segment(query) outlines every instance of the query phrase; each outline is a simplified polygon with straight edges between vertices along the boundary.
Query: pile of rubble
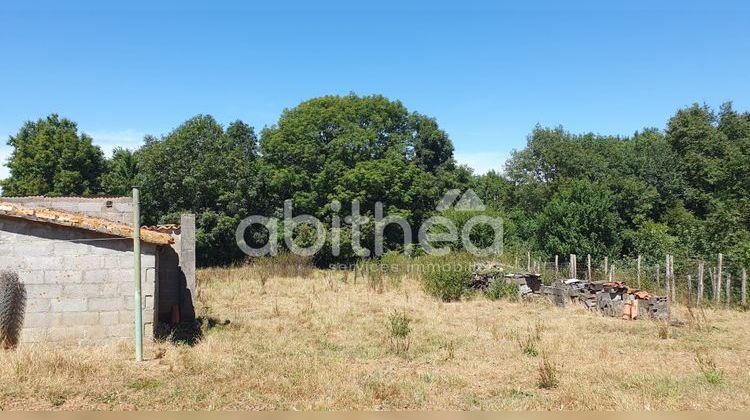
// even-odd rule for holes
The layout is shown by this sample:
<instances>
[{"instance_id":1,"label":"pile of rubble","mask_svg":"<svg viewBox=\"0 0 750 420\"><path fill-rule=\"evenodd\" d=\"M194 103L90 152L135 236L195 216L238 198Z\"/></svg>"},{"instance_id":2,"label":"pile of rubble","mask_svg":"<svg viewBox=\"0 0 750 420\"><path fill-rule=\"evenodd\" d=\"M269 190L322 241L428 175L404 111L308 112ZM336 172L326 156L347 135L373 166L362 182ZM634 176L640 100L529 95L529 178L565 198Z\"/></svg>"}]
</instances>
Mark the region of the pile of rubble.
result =
<instances>
[{"instance_id":1,"label":"pile of rubble","mask_svg":"<svg viewBox=\"0 0 750 420\"><path fill-rule=\"evenodd\" d=\"M543 286L540 293L547 296L558 306L565 306L571 303L584 305L587 309L600 311L606 315L631 320L639 318L648 318L660 320L669 320L669 303L666 296L652 296L649 292L628 287L624 282L589 282L576 279L570 279L554 283L549 286Z\"/></svg>"},{"instance_id":2,"label":"pile of rubble","mask_svg":"<svg viewBox=\"0 0 750 420\"><path fill-rule=\"evenodd\" d=\"M494 281L504 281L509 284L514 284L518 286L519 290L519 296L525 296L532 293L540 293L542 285L541 275L532 273L514 273L506 272L506 269L500 264L491 262L479 263L475 265L472 278L471 287L476 290L484 292L488 290Z\"/></svg>"},{"instance_id":3,"label":"pile of rubble","mask_svg":"<svg viewBox=\"0 0 750 420\"><path fill-rule=\"evenodd\" d=\"M622 282L592 282L575 279L562 280L548 286L543 284L540 274L528 273L516 273L508 272L498 263L480 263L475 266L472 278L472 287L477 290L484 291L488 290L492 283L498 281L503 281L509 284L515 284L518 288L518 294L520 298L528 300L542 297L546 297L558 306L565 306L571 304L580 304L593 311L598 311L606 315L631 320L641 318L647 318L659 320L668 320L670 312L669 302L666 296L652 296L649 292L631 288Z\"/></svg>"}]
</instances>

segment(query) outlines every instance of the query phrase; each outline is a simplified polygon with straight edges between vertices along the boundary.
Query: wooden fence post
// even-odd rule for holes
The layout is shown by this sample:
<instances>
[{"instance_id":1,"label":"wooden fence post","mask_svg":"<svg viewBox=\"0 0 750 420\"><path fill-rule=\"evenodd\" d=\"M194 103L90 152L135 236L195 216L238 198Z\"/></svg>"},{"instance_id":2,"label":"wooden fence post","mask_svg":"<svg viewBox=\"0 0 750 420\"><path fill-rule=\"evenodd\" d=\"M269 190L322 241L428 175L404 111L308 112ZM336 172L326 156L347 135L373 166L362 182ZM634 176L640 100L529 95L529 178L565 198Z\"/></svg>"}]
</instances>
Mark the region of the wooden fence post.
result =
<instances>
[{"instance_id":1,"label":"wooden fence post","mask_svg":"<svg viewBox=\"0 0 750 420\"><path fill-rule=\"evenodd\" d=\"M609 268L608 257L605 256L604 259L604 273L606 279L607 274L608 276Z\"/></svg>"},{"instance_id":2,"label":"wooden fence post","mask_svg":"<svg viewBox=\"0 0 750 420\"><path fill-rule=\"evenodd\" d=\"M676 293L677 289L676 282L676 277L674 271L674 256L670 254L670 274L672 283L671 284L671 290L672 300L675 301L677 300L677 296Z\"/></svg>"},{"instance_id":3,"label":"wooden fence post","mask_svg":"<svg viewBox=\"0 0 750 420\"><path fill-rule=\"evenodd\" d=\"M555 255L555 279L558 279L559 277L559 256L557 255Z\"/></svg>"},{"instance_id":4,"label":"wooden fence post","mask_svg":"<svg viewBox=\"0 0 750 420\"><path fill-rule=\"evenodd\" d=\"M527 251L527 272L531 272L531 258L530 251Z\"/></svg>"},{"instance_id":5,"label":"wooden fence post","mask_svg":"<svg viewBox=\"0 0 750 420\"><path fill-rule=\"evenodd\" d=\"M669 262L670 271L672 272L672 300L677 301L677 276L674 275L674 255L672 255L672 261Z\"/></svg>"},{"instance_id":6,"label":"wooden fence post","mask_svg":"<svg viewBox=\"0 0 750 420\"><path fill-rule=\"evenodd\" d=\"M576 273L576 255L574 254L570 254L570 277L571 279L575 279L577 274Z\"/></svg>"},{"instance_id":7,"label":"wooden fence post","mask_svg":"<svg viewBox=\"0 0 750 420\"><path fill-rule=\"evenodd\" d=\"M660 266L658 263L656 266L656 283L658 289L660 286Z\"/></svg>"},{"instance_id":8,"label":"wooden fence post","mask_svg":"<svg viewBox=\"0 0 750 420\"><path fill-rule=\"evenodd\" d=\"M614 281L615 264L613 263L612 262L610 269L609 276L609 280L610 282Z\"/></svg>"},{"instance_id":9,"label":"wooden fence post","mask_svg":"<svg viewBox=\"0 0 750 420\"><path fill-rule=\"evenodd\" d=\"M665 258L665 289L667 297L671 302L670 283L671 283L670 276L670 256L668 253Z\"/></svg>"},{"instance_id":10,"label":"wooden fence post","mask_svg":"<svg viewBox=\"0 0 750 420\"><path fill-rule=\"evenodd\" d=\"M723 260L723 254L719 252L718 257L718 263L716 281L716 285L715 302L717 305L721 303L721 290L722 282Z\"/></svg>"},{"instance_id":11,"label":"wooden fence post","mask_svg":"<svg viewBox=\"0 0 750 420\"><path fill-rule=\"evenodd\" d=\"M731 283L732 279L731 274L730 272L727 276L726 287L726 304L730 307L732 302L731 289Z\"/></svg>"},{"instance_id":12,"label":"wooden fence post","mask_svg":"<svg viewBox=\"0 0 750 420\"><path fill-rule=\"evenodd\" d=\"M592 273L591 256L590 254L587 254L587 281L593 281Z\"/></svg>"},{"instance_id":13,"label":"wooden fence post","mask_svg":"<svg viewBox=\"0 0 750 420\"><path fill-rule=\"evenodd\" d=\"M699 260L698 269L698 289L697 300L697 304L699 307L703 299L704 287L704 262Z\"/></svg>"},{"instance_id":14,"label":"wooden fence post","mask_svg":"<svg viewBox=\"0 0 750 420\"><path fill-rule=\"evenodd\" d=\"M745 268L742 269L741 291L741 302L743 306L747 305L747 273Z\"/></svg>"},{"instance_id":15,"label":"wooden fence post","mask_svg":"<svg viewBox=\"0 0 750 420\"><path fill-rule=\"evenodd\" d=\"M640 290L641 286L641 255L639 254L637 258L637 286Z\"/></svg>"}]
</instances>

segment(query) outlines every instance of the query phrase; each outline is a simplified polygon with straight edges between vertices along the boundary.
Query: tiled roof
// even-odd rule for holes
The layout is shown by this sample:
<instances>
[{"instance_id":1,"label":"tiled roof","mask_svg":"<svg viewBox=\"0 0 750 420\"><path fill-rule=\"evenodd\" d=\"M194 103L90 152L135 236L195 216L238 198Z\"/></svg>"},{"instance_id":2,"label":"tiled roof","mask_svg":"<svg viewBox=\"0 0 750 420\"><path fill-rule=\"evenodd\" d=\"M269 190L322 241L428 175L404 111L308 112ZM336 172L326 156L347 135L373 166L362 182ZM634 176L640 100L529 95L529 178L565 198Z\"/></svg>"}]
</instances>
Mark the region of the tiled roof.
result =
<instances>
[{"instance_id":1,"label":"tiled roof","mask_svg":"<svg viewBox=\"0 0 750 420\"><path fill-rule=\"evenodd\" d=\"M176 224L162 224L164 225L145 226L142 228L150 231L159 232L169 234L175 233L179 233L180 229L180 226Z\"/></svg>"},{"instance_id":2,"label":"tiled roof","mask_svg":"<svg viewBox=\"0 0 750 420\"><path fill-rule=\"evenodd\" d=\"M46 208L27 208L12 203L0 201L0 216L19 218L44 223L77 228L105 234L123 237L132 237L133 233L133 227L129 225L66 211ZM168 245L174 242L173 238L168 234L149 230L142 227L141 232L141 240L144 242L159 245Z\"/></svg>"},{"instance_id":3,"label":"tiled roof","mask_svg":"<svg viewBox=\"0 0 750 420\"><path fill-rule=\"evenodd\" d=\"M104 199L109 200L116 200L131 201L132 197L112 195L82 195L58 196L36 195L30 196L3 196L1 200L8 201L20 201L32 199L68 200L79 200L83 199L88 200L100 200Z\"/></svg>"}]
</instances>

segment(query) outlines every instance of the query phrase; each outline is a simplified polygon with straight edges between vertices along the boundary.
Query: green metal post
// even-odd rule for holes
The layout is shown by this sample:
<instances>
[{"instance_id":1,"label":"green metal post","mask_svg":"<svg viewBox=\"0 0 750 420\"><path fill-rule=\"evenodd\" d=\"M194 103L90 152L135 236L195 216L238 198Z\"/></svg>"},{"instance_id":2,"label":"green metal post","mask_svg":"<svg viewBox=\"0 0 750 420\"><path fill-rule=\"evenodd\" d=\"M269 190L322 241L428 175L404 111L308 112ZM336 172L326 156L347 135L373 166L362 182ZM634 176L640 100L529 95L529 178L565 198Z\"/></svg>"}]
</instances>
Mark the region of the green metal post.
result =
<instances>
[{"instance_id":1,"label":"green metal post","mask_svg":"<svg viewBox=\"0 0 750 420\"><path fill-rule=\"evenodd\" d=\"M141 269L141 253L140 230L140 218L139 191L138 187L133 187L133 240L134 262L134 282L135 290L134 294L135 320L135 345L136 361L143 361L143 332L142 309Z\"/></svg>"}]
</instances>

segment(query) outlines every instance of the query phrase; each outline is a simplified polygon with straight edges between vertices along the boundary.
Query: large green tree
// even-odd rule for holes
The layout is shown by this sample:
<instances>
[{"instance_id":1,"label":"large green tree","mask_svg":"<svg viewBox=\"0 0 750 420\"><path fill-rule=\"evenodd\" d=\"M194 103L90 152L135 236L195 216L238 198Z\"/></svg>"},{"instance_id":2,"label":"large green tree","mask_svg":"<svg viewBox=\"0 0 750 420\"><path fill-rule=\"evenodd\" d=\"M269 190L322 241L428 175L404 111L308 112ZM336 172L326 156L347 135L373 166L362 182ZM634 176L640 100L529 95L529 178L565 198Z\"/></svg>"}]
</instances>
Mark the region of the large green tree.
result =
<instances>
[{"instance_id":1,"label":"large green tree","mask_svg":"<svg viewBox=\"0 0 750 420\"><path fill-rule=\"evenodd\" d=\"M3 194L7 196L42 195L74 195L95 194L100 192L100 177L104 168L104 157L100 148L93 145L91 137L83 133L79 134L77 125L72 121L54 114L45 118L26 122L15 136L10 137L7 144L14 149L7 164L10 170L10 177L2 181Z\"/></svg>"},{"instance_id":2,"label":"large green tree","mask_svg":"<svg viewBox=\"0 0 750 420\"><path fill-rule=\"evenodd\" d=\"M372 217L375 203L383 202L386 214L404 216L414 229L435 213L435 204L447 189L475 189L493 215L502 215L506 221L506 248L530 248L551 255L572 252L595 255L641 254L650 260L660 260L664 254L711 257L722 251L729 260L750 264L750 114L738 112L727 102L716 112L706 106L694 105L677 111L663 130L648 128L625 137L570 133L561 128L534 127L525 148L512 154L503 172L474 176L470 168L455 165L451 141L434 119L407 110L401 103L379 96L352 95L316 97L284 112L276 125L263 130L259 143L252 127L238 120L224 128L209 116L196 116L160 139L148 135L142 148L133 152L118 148L108 161L85 134L79 134L76 124L55 115L25 124L9 141L14 151L8 163L12 175L2 183L5 195L129 194L132 184L142 184L145 222L175 222L182 211L197 214L199 258L201 265L228 263L243 257L235 243L234 231L242 217L253 214L281 217L284 199L293 199L295 214L310 213L330 225L335 214L346 216L354 199L360 202L362 215ZM329 245L319 257L319 262L353 258L350 230L344 224L342 255L334 258ZM399 227L386 229L386 249L400 249L404 237ZM315 232L304 227L295 232L301 244L312 241ZM375 227L371 222L363 227L365 247L370 245ZM460 225L469 214L445 212ZM252 232L248 239L262 239L264 232ZM331 205L335 199L343 204L341 210Z\"/></svg>"},{"instance_id":3,"label":"large green tree","mask_svg":"<svg viewBox=\"0 0 750 420\"><path fill-rule=\"evenodd\" d=\"M689 209L701 217L707 216L715 204L714 200L722 188L726 187L726 182L729 175L726 163L730 155L730 144L726 135L717 129L717 116L709 107L696 105L680 110L668 122L666 137L677 157L675 164L686 183L682 196Z\"/></svg>"},{"instance_id":4,"label":"large green tree","mask_svg":"<svg viewBox=\"0 0 750 420\"><path fill-rule=\"evenodd\" d=\"M348 214L349 206L356 198L361 204L362 214L371 216L376 202L383 202L386 214L403 216L414 226L419 226L423 220L430 216L443 191L448 187L469 181L470 175L457 169L453 157L453 146L445 132L441 130L433 119L409 111L399 102L380 96L352 96L327 96L306 101L284 112L276 125L263 130L261 137L261 148L263 157L272 170L269 181L274 204L278 206L284 199L293 199L295 214L308 213L328 221L332 214L329 204L335 199L343 203L343 214ZM388 233L390 247L397 246L401 241L398 229Z\"/></svg>"},{"instance_id":5,"label":"large green tree","mask_svg":"<svg viewBox=\"0 0 750 420\"><path fill-rule=\"evenodd\" d=\"M621 233L622 220L618 216L614 203L607 189L601 185L585 179L580 179L562 185L538 216L538 227L535 248L549 255L556 254L590 254L595 258L620 255L622 242Z\"/></svg>"},{"instance_id":6,"label":"large green tree","mask_svg":"<svg viewBox=\"0 0 750 420\"><path fill-rule=\"evenodd\" d=\"M561 128L535 127L525 148L514 153L506 166L505 177L513 184L504 209L518 226L519 238L537 238L536 244L528 244L551 254L563 254L572 249L594 254L604 251L613 255L620 244L622 253L634 255L640 253L650 259L663 258L663 253L710 257L721 251L737 261L750 258L750 165L750 114L736 112L728 102L717 113L705 106L695 105L680 110L668 121L666 130L646 129L626 138L587 134L574 136ZM607 202L616 220L603 219L601 227L589 223L594 208L600 208ZM587 187L596 193L591 197L575 193L583 191L585 182L592 183ZM497 193L478 188L482 197L491 200ZM611 235L597 230L605 227Z\"/></svg>"},{"instance_id":7,"label":"large green tree","mask_svg":"<svg viewBox=\"0 0 750 420\"><path fill-rule=\"evenodd\" d=\"M107 160L104 173L101 178L101 186L104 193L110 195L119 195L126 196L131 194L132 187L136 185L136 178L138 171L136 155L132 151L122 148L116 148L113 152L112 158Z\"/></svg>"},{"instance_id":8,"label":"large green tree","mask_svg":"<svg viewBox=\"0 0 750 420\"><path fill-rule=\"evenodd\" d=\"M137 179L143 190L142 199L143 213L147 223L177 222L181 212L190 212L196 214L198 231L197 236L198 262L202 265L225 264L236 260L242 256L235 240L235 230L241 219L261 209L266 201L260 193L261 185L260 168L256 152L257 142L253 128L240 121L232 122L226 130L211 116L200 115L188 120L170 133L159 139L148 135L143 146L137 153L138 169Z\"/></svg>"}]
</instances>

